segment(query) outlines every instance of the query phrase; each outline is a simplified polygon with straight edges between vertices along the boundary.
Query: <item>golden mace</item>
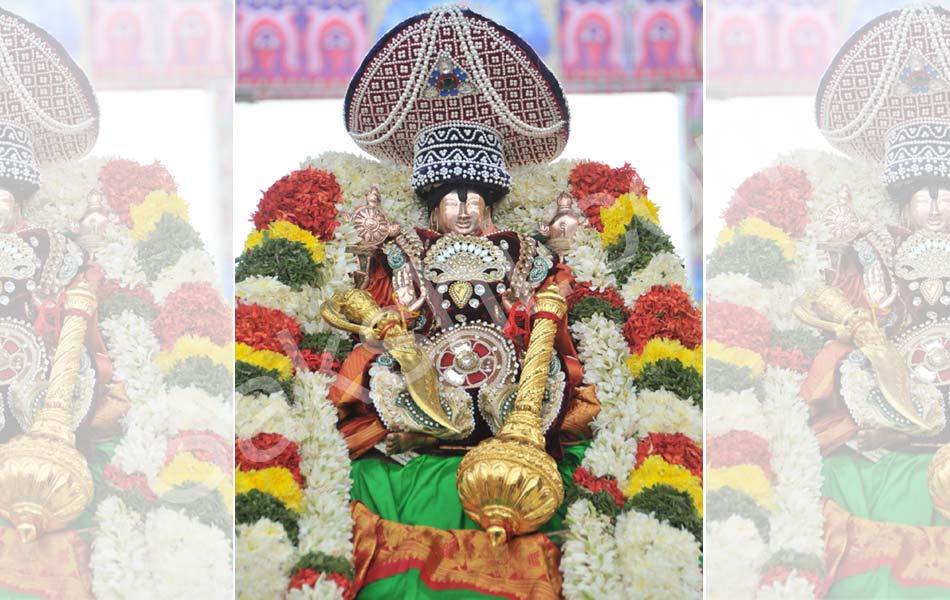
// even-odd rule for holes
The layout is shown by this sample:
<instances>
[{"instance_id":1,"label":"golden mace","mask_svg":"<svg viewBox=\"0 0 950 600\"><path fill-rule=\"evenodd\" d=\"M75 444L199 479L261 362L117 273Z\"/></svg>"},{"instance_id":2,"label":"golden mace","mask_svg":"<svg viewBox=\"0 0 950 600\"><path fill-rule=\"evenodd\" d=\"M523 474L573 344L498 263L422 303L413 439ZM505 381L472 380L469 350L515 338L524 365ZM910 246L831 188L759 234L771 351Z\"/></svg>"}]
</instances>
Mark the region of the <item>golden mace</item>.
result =
<instances>
[{"instance_id":1,"label":"golden mace","mask_svg":"<svg viewBox=\"0 0 950 600\"><path fill-rule=\"evenodd\" d=\"M499 546L514 536L535 531L549 520L563 500L563 484L555 461L545 450L540 414L558 322L550 318L536 318L532 328L514 407L496 436L484 441L465 455L457 471L457 488L463 507L467 514L489 534L493 546ZM568 306L554 284L536 295L537 313L549 313L562 320Z\"/></svg>"},{"instance_id":2,"label":"golden mace","mask_svg":"<svg viewBox=\"0 0 950 600\"><path fill-rule=\"evenodd\" d=\"M28 432L15 437L0 447L0 515L12 522L24 543L35 540L39 532L63 528L80 515L92 499L94 492L93 479L85 459L75 447L72 402L88 319L96 307L95 283L84 280L67 291L64 306L66 312L51 369L45 401Z\"/></svg>"}]
</instances>

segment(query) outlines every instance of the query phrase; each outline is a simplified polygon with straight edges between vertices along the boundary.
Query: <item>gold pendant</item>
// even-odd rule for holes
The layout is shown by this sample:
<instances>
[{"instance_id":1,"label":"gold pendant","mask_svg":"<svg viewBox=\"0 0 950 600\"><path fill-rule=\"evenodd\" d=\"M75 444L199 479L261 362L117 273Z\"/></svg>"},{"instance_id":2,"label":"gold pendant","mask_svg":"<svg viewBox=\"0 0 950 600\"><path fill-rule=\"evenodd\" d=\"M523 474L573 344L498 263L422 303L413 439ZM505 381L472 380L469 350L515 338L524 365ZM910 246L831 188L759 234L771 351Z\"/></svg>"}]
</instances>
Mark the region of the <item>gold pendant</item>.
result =
<instances>
[{"instance_id":1,"label":"gold pendant","mask_svg":"<svg viewBox=\"0 0 950 600\"><path fill-rule=\"evenodd\" d=\"M473 294L473 287L471 283L467 281L454 281L449 287L449 296L458 308L464 308L464 307Z\"/></svg>"},{"instance_id":2,"label":"gold pendant","mask_svg":"<svg viewBox=\"0 0 950 600\"><path fill-rule=\"evenodd\" d=\"M939 279L928 279L921 282L920 289L921 294L928 304L932 306L935 305L943 289L943 282Z\"/></svg>"}]
</instances>

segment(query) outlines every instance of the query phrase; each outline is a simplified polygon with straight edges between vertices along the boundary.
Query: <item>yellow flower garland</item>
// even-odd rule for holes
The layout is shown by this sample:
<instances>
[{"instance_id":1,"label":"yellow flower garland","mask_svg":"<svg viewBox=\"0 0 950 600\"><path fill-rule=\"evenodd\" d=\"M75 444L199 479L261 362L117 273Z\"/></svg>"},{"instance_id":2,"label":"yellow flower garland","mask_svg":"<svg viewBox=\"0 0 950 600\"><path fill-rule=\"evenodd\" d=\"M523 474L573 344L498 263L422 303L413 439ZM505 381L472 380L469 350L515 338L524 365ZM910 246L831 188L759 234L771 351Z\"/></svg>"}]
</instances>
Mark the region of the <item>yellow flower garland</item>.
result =
<instances>
[{"instance_id":1,"label":"yellow flower garland","mask_svg":"<svg viewBox=\"0 0 950 600\"><path fill-rule=\"evenodd\" d=\"M256 489L271 495L283 502L286 507L298 513L303 510L303 493L289 470L283 467L269 467L261 470L245 471L235 469L235 495L241 494Z\"/></svg>"},{"instance_id":2,"label":"yellow flower garland","mask_svg":"<svg viewBox=\"0 0 950 600\"><path fill-rule=\"evenodd\" d=\"M745 464L736 466L708 469L706 478L707 486L710 491L726 487L731 487L748 495L758 504L770 510L774 510L774 491L767 477L758 465Z\"/></svg>"},{"instance_id":3,"label":"yellow flower garland","mask_svg":"<svg viewBox=\"0 0 950 600\"><path fill-rule=\"evenodd\" d=\"M315 263L322 263L326 256L324 244L310 232L299 227L287 221L273 221L265 230L255 231L249 235L244 246L245 251L260 245L264 242L266 230L268 238L277 239L284 239L302 244L308 249L312 259Z\"/></svg>"},{"instance_id":4,"label":"yellow flower garland","mask_svg":"<svg viewBox=\"0 0 950 600\"><path fill-rule=\"evenodd\" d=\"M674 340L662 338L653 338L646 345L642 353L638 355L634 354L627 357L626 363L634 377L638 377L647 365L665 358L677 360L687 368L693 368L701 375L703 371L703 361L702 346L692 349L685 348L678 340Z\"/></svg>"},{"instance_id":5,"label":"yellow flower garland","mask_svg":"<svg viewBox=\"0 0 950 600\"><path fill-rule=\"evenodd\" d=\"M192 357L208 357L215 363L230 369L233 367L233 351L230 345L221 346L216 344L208 337L187 335L178 339L171 350L160 352L157 358L157 363L164 374L170 371L176 363Z\"/></svg>"},{"instance_id":6,"label":"yellow flower garland","mask_svg":"<svg viewBox=\"0 0 950 600\"><path fill-rule=\"evenodd\" d=\"M645 196L632 196L628 194L623 194L617 198L613 205L609 207L601 207L600 216L603 227L601 238L602 243L605 248L613 244L623 236L634 217L641 217L659 226L659 217L658 208Z\"/></svg>"},{"instance_id":7,"label":"yellow flower garland","mask_svg":"<svg viewBox=\"0 0 950 600\"><path fill-rule=\"evenodd\" d=\"M632 472L630 479L624 491L626 497L631 498L643 490L658 484L668 485L677 490L687 493L692 500L701 518L703 514L703 491L701 481L684 467L668 463L660 455L654 455L646 458L641 465Z\"/></svg>"},{"instance_id":8,"label":"yellow flower garland","mask_svg":"<svg viewBox=\"0 0 950 600\"><path fill-rule=\"evenodd\" d=\"M293 364L289 358L279 353L268 350L257 350L246 344L238 342L235 346L235 360L248 363L257 366L266 370L277 370L281 379L288 379L293 376L294 372Z\"/></svg>"},{"instance_id":9,"label":"yellow flower garland","mask_svg":"<svg viewBox=\"0 0 950 600\"><path fill-rule=\"evenodd\" d=\"M169 491L178 485L187 484L200 484L219 493L227 506L229 511L233 512L233 498L231 481L227 474L211 462L199 460L191 452L183 452L175 456L161 471L157 481L153 483L153 489L160 495Z\"/></svg>"},{"instance_id":10,"label":"yellow flower garland","mask_svg":"<svg viewBox=\"0 0 950 600\"><path fill-rule=\"evenodd\" d=\"M137 242L144 241L155 228L158 222L164 214L172 214L187 222L188 218L187 206L181 198L174 194L169 194L163 191L159 190L149 193L140 204L130 206L130 215L133 222L131 233L133 239Z\"/></svg>"},{"instance_id":11,"label":"yellow flower garland","mask_svg":"<svg viewBox=\"0 0 950 600\"><path fill-rule=\"evenodd\" d=\"M705 345L708 357L741 368L749 368L753 377L760 377L764 371L764 363L761 357L756 353L746 349L724 345L711 339L707 339Z\"/></svg>"},{"instance_id":12,"label":"yellow flower garland","mask_svg":"<svg viewBox=\"0 0 950 600\"><path fill-rule=\"evenodd\" d=\"M794 260L796 256L796 249L794 241L781 229L772 225L761 219L754 217L750 217L743 220L736 226L722 230L717 238L716 246L724 246L732 243L738 235L754 236L770 240L776 243L786 260Z\"/></svg>"}]
</instances>

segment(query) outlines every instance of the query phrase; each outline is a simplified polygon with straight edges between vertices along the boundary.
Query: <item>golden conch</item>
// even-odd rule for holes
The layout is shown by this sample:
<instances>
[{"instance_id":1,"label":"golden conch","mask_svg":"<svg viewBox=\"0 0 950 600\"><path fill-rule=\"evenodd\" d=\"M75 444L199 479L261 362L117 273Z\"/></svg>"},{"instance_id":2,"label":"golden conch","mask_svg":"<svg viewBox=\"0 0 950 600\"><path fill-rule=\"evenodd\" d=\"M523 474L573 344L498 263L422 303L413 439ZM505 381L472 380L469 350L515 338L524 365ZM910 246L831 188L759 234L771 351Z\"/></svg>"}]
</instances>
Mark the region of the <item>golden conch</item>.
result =
<instances>
[{"instance_id":1,"label":"golden conch","mask_svg":"<svg viewBox=\"0 0 950 600\"><path fill-rule=\"evenodd\" d=\"M540 413L558 323L546 318L536 320L532 327L530 341L525 357L514 407L497 435L483 442L467 453L459 465L456 484L463 507L467 514L487 532L496 547L514 536L533 532L549 520L564 499L563 483L554 460L545 450ZM560 320L565 316L567 305L555 285L536 294L538 312L554 313Z\"/></svg>"},{"instance_id":2,"label":"golden conch","mask_svg":"<svg viewBox=\"0 0 950 600\"><path fill-rule=\"evenodd\" d=\"M932 457L928 471L928 485L935 508L946 518L950 518L950 444L941 447Z\"/></svg>"},{"instance_id":3,"label":"golden conch","mask_svg":"<svg viewBox=\"0 0 950 600\"><path fill-rule=\"evenodd\" d=\"M94 312L96 301L93 287L87 280L66 291L65 308L68 314L64 319L50 374L46 398L29 431L0 446L0 515L12 522L24 542L31 542L43 531L63 528L83 512L94 496L94 483L85 459L75 447L72 402L88 318Z\"/></svg>"}]
</instances>

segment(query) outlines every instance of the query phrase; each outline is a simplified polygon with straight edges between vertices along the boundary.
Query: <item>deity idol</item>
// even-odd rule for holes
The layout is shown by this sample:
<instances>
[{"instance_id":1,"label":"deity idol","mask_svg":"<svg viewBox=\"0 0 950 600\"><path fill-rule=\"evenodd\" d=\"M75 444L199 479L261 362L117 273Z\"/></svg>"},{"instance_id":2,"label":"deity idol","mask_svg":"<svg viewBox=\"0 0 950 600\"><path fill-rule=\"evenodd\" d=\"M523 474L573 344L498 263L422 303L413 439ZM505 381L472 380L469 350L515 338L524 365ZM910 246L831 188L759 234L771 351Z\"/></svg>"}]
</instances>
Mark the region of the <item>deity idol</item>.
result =
<instances>
[{"instance_id":1,"label":"deity idol","mask_svg":"<svg viewBox=\"0 0 950 600\"><path fill-rule=\"evenodd\" d=\"M883 165L883 182L899 216L895 222L870 222L858 217L847 187L823 216L830 236L825 246L832 260L826 285L809 291L795 303L794 312L803 322L828 332L831 339L814 361L801 393L813 408L812 426L824 454L826 563L830 566L829 584L846 577L837 590L864 597L891 597L914 585L927 596L950 585L943 559L950 505L947 417L950 399L950 98L949 56L941 29L950 25L950 12L940 9L921 7L886 14L861 29L841 50L825 76L818 93L817 114L822 133L834 145L854 158ZM902 539L924 539L931 541L904 553L892 553ZM892 566L893 575L880 578L869 572L871 564ZM943 575L932 577L924 573L932 567Z\"/></svg>"}]
</instances>

